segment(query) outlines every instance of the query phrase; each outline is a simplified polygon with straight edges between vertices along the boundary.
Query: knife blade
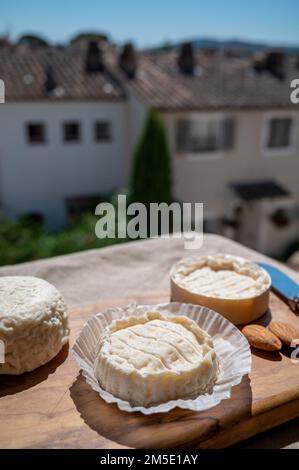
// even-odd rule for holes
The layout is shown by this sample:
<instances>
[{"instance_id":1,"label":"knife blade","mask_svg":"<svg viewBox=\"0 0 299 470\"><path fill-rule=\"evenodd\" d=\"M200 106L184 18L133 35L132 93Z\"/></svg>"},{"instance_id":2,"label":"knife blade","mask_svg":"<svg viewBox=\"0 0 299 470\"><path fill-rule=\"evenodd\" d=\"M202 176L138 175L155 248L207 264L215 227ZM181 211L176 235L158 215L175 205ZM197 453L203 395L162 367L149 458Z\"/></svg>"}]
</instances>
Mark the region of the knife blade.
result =
<instances>
[{"instance_id":1,"label":"knife blade","mask_svg":"<svg viewBox=\"0 0 299 470\"><path fill-rule=\"evenodd\" d=\"M280 297L288 303L293 312L299 315L299 285L283 272L277 268L273 266L266 263L258 263L258 265L264 269L270 276L272 280L272 289L277 292Z\"/></svg>"}]
</instances>

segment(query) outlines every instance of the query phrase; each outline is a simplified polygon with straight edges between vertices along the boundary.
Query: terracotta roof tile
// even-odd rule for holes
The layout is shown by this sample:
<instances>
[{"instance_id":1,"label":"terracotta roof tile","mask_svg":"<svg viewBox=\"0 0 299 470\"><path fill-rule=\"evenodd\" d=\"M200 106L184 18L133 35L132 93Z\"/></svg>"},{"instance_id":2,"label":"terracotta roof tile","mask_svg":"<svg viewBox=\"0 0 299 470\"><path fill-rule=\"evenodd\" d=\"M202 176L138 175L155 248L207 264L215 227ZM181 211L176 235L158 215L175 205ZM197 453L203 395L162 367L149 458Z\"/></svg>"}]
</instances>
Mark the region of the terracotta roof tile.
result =
<instances>
[{"instance_id":1,"label":"terracotta roof tile","mask_svg":"<svg viewBox=\"0 0 299 470\"><path fill-rule=\"evenodd\" d=\"M48 99L57 100L62 99L66 100L84 99L107 100L117 100L124 99L125 95L123 89L109 72L89 74L85 72L84 65L84 51L74 48L63 49L51 48L44 48L37 50L27 50L17 49L13 51L5 48L0 50L0 78L4 80L6 89L6 101L25 100L41 100ZM57 87L53 95L48 96L45 90L44 84L46 77L47 66L51 66Z\"/></svg>"},{"instance_id":2,"label":"terracotta roof tile","mask_svg":"<svg viewBox=\"0 0 299 470\"><path fill-rule=\"evenodd\" d=\"M176 62L176 53L172 52L142 54L139 63L139 70L138 77L131 86L136 93L151 106L170 110L177 109L215 109L261 107L287 107L292 106L290 99L290 81L299 74L295 67L295 61L288 57L285 69L286 75L284 80L280 80L267 72L259 74L254 71L251 58L234 58L217 55L209 58L200 53L196 55L197 66L192 76L183 75L178 69Z\"/></svg>"},{"instance_id":3,"label":"terracotta roof tile","mask_svg":"<svg viewBox=\"0 0 299 470\"><path fill-rule=\"evenodd\" d=\"M12 51L5 47L0 50L0 78L5 80L7 101L24 100L77 100L123 100L126 96L126 91L131 91L148 105L160 109L169 110L247 108L276 108L293 106L290 101L290 83L298 74L294 58L288 58L285 68L285 80L279 80L267 72L259 74L253 70L251 57L234 58L218 53L213 56L207 56L200 52L196 53L196 65L194 75L184 76L178 69L176 60L178 52L140 53L138 60L138 73L134 80L127 79L117 66L117 52L112 48L107 47L105 52L106 70L100 73L86 74L84 67L86 50L82 48L71 46L65 49L50 47L34 50L16 48ZM52 97L46 94L44 86L46 70L50 64L58 87Z\"/></svg>"}]
</instances>

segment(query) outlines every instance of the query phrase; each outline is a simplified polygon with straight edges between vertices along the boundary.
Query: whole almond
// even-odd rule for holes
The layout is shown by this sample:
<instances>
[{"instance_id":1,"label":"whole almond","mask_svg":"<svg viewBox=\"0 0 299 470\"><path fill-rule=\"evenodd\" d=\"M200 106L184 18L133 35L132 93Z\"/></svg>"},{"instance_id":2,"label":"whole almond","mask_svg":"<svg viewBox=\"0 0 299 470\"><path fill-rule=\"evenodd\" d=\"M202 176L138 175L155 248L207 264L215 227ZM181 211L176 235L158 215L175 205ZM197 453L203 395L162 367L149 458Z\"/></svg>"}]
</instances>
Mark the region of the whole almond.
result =
<instances>
[{"instance_id":1,"label":"whole almond","mask_svg":"<svg viewBox=\"0 0 299 470\"><path fill-rule=\"evenodd\" d=\"M295 328L288 324L281 322L271 322L268 328L275 335L280 339L282 343L288 346L291 346L292 341L299 338L299 333Z\"/></svg>"},{"instance_id":2,"label":"whole almond","mask_svg":"<svg viewBox=\"0 0 299 470\"><path fill-rule=\"evenodd\" d=\"M242 332L247 339L250 345L258 349L269 351L277 351L281 349L282 345L280 340L277 336L267 329L260 325L254 324L252 325L248 325L243 328Z\"/></svg>"}]
</instances>

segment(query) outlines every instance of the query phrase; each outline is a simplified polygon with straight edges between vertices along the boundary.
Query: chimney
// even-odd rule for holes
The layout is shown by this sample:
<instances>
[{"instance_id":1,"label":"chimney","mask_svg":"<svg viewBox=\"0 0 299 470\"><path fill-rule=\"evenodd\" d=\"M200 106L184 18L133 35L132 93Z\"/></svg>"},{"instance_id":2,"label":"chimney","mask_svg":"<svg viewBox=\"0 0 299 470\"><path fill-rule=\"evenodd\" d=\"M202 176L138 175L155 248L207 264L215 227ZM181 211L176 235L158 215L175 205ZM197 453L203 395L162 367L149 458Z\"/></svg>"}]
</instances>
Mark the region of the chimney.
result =
<instances>
[{"instance_id":1,"label":"chimney","mask_svg":"<svg viewBox=\"0 0 299 470\"><path fill-rule=\"evenodd\" d=\"M54 76L54 71L52 66L50 65L49 64L46 68L45 74L46 76L44 84L45 91L47 95L50 95L57 87L57 83Z\"/></svg>"},{"instance_id":2,"label":"chimney","mask_svg":"<svg viewBox=\"0 0 299 470\"><path fill-rule=\"evenodd\" d=\"M85 71L90 74L99 72L103 72L104 68L104 62L102 50L100 48L97 41L90 41L87 49L85 65Z\"/></svg>"},{"instance_id":3,"label":"chimney","mask_svg":"<svg viewBox=\"0 0 299 470\"><path fill-rule=\"evenodd\" d=\"M273 75L277 78L281 80L283 80L285 75L284 70L285 61L285 57L283 53L279 51L271 51L266 54L265 60L264 65L265 63L265 68L269 73Z\"/></svg>"},{"instance_id":4,"label":"chimney","mask_svg":"<svg viewBox=\"0 0 299 470\"><path fill-rule=\"evenodd\" d=\"M180 72L186 75L192 75L194 71L195 64L195 60L194 55L192 43L188 42L182 44L179 55L178 60L178 65Z\"/></svg>"},{"instance_id":5,"label":"chimney","mask_svg":"<svg viewBox=\"0 0 299 470\"><path fill-rule=\"evenodd\" d=\"M133 79L137 76L136 75L138 64L136 52L132 43L129 43L125 44L119 57L119 66L125 73L129 79Z\"/></svg>"},{"instance_id":6,"label":"chimney","mask_svg":"<svg viewBox=\"0 0 299 470\"><path fill-rule=\"evenodd\" d=\"M253 62L252 66L256 73L261 74L265 69L264 59L264 55L259 53L253 56Z\"/></svg>"}]
</instances>

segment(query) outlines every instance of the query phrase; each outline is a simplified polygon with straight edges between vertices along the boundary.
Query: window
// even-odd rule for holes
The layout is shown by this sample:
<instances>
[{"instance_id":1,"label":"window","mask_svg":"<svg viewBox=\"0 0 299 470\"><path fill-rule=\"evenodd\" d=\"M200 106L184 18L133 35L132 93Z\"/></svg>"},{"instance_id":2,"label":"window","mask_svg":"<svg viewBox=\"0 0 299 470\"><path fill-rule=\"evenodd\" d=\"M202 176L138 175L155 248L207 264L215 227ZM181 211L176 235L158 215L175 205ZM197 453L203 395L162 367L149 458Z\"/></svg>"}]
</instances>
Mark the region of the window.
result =
<instances>
[{"instance_id":1,"label":"window","mask_svg":"<svg viewBox=\"0 0 299 470\"><path fill-rule=\"evenodd\" d=\"M235 122L232 118L212 119L180 119L177 121L176 136L176 146L178 152L194 154L207 153L223 150L228 150L232 148L234 143L235 126Z\"/></svg>"},{"instance_id":2,"label":"window","mask_svg":"<svg viewBox=\"0 0 299 470\"><path fill-rule=\"evenodd\" d=\"M27 141L30 143L45 143L46 139L45 125L42 123L29 123L27 126L26 130L27 134Z\"/></svg>"},{"instance_id":3,"label":"window","mask_svg":"<svg viewBox=\"0 0 299 470\"><path fill-rule=\"evenodd\" d=\"M68 143L79 142L80 140L80 124L77 122L68 122L64 124L64 141Z\"/></svg>"},{"instance_id":4,"label":"window","mask_svg":"<svg viewBox=\"0 0 299 470\"><path fill-rule=\"evenodd\" d=\"M110 122L106 121L99 121L95 123L95 140L98 142L107 142L111 141L112 137L111 126Z\"/></svg>"},{"instance_id":5,"label":"window","mask_svg":"<svg viewBox=\"0 0 299 470\"><path fill-rule=\"evenodd\" d=\"M269 126L267 142L267 149L276 149L287 148L291 146L291 141L292 119L290 118L272 118L269 122Z\"/></svg>"}]
</instances>

